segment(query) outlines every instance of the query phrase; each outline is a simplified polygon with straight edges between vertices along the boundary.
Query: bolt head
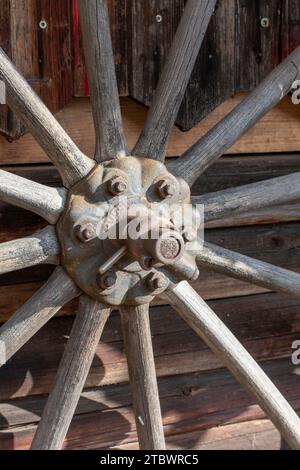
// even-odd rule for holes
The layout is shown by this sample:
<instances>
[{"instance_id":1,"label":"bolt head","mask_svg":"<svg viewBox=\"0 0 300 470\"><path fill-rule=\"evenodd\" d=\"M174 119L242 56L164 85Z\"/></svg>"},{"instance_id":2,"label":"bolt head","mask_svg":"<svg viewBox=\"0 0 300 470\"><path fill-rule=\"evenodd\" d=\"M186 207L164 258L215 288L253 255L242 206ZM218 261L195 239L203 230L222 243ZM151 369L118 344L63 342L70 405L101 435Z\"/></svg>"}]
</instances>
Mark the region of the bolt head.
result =
<instances>
[{"instance_id":1,"label":"bolt head","mask_svg":"<svg viewBox=\"0 0 300 470\"><path fill-rule=\"evenodd\" d=\"M269 28L270 24L270 21L268 17L265 17L261 18L261 26L264 28Z\"/></svg>"},{"instance_id":2,"label":"bolt head","mask_svg":"<svg viewBox=\"0 0 300 470\"><path fill-rule=\"evenodd\" d=\"M163 199L172 197L176 194L176 190L175 183L172 181L165 179L167 180L163 180L159 181L157 187L159 195L163 198Z\"/></svg>"},{"instance_id":3,"label":"bolt head","mask_svg":"<svg viewBox=\"0 0 300 470\"><path fill-rule=\"evenodd\" d=\"M196 230L192 228L187 228L183 233L183 237L186 243L187 242L191 242L196 240L197 238L197 230Z\"/></svg>"},{"instance_id":4,"label":"bolt head","mask_svg":"<svg viewBox=\"0 0 300 470\"><path fill-rule=\"evenodd\" d=\"M88 224L81 226L82 225L75 227L76 235L79 241L85 243L93 239L96 235L96 231L94 226L93 225L93 224L88 223Z\"/></svg>"},{"instance_id":5,"label":"bolt head","mask_svg":"<svg viewBox=\"0 0 300 470\"><path fill-rule=\"evenodd\" d=\"M117 176L108 181L108 189L110 192L110 193L114 195L118 195L122 194L126 191L128 187L128 183L125 177L121 176Z\"/></svg>"},{"instance_id":6,"label":"bolt head","mask_svg":"<svg viewBox=\"0 0 300 470\"><path fill-rule=\"evenodd\" d=\"M164 274L159 272L153 272L148 275L147 280L147 284L150 289L154 291L161 291L165 290L168 286L168 280Z\"/></svg>"},{"instance_id":7,"label":"bolt head","mask_svg":"<svg viewBox=\"0 0 300 470\"><path fill-rule=\"evenodd\" d=\"M110 289L114 287L116 283L117 278L116 273L112 271L109 271L101 276L100 274L97 280L99 287L104 290Z\"/></svg>"}]
</instances>

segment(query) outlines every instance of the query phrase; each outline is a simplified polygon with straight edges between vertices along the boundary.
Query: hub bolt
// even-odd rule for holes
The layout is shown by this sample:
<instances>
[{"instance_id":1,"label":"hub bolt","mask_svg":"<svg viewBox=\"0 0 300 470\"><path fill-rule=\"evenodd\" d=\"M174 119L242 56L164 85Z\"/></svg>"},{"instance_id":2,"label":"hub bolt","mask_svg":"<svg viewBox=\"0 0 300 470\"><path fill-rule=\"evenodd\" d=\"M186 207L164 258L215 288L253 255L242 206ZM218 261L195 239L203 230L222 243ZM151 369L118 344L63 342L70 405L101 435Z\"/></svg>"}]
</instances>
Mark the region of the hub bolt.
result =
<instances>
[{"instance_id":1,"label":"hub bolt","mask_svg":"<svg viewBox=\"0 0 300 470\"><path fill-rule=\"evenodd\" d=\"M182 235L183 235L183 237L186 242L191 242L197 239L197 230L193 229L194 228L189 228L185 230Z\"/></svg>"},{"instance_id":2,"label":"hub bolt","mask_svg":"<svg viewBox=\"0 0 300 470\"><path fill-rule=\"evenodd\" d=\"M114 271L109 271L102 275L99 274L98 279L97 279L99 287L104 290L110 289L114 287L116 283L117 277Z\"/></svg>"},{"instance_id":3,"label":"hub bolt","mask_svg":"<svg viewBox=\"0 0 300 470\"><path fill-rule=\"evenodd\" d=\"M164 199L172 197L176 194L176 189L175 184L173 181L167 179L159 181L157 187L159 195Z\"/></svg>"},{"instance_id":4,"label":"hub bolt","mask_svg":"<svg viewBox=\"0 0 300 470\"><path fill-rule=\"evenodd\" d=\"M85 243L93 239L96 235L96 231L94 226L90 223L87 224L83 226L77 226L75 230L76 230L76 235L79 241Z\"/></svg>"},{"instance_id":5,"label":"hub bolt","mask_svg":"<svg viewBox=\"0 0 300 470\"><path fill-rule=\"evenodd\" d=\"M127 190L128 184L128 183L125 177L121 176L117 176L108 181L108 189L112 195L119 195L123 193Z\"/></svg>"},{"instance_id":6,"label":"hub bolt","mask_svg":"<svg viewBox=\"0 0 300 470\"><path fill-rule=\"evenodd\" d=\"M151 272L147 277L147 284L150 289L154 291L158 291L162 292L167 288L169 283L168 280L164 274L159 272Z\"/></svg>"}]
</instances>

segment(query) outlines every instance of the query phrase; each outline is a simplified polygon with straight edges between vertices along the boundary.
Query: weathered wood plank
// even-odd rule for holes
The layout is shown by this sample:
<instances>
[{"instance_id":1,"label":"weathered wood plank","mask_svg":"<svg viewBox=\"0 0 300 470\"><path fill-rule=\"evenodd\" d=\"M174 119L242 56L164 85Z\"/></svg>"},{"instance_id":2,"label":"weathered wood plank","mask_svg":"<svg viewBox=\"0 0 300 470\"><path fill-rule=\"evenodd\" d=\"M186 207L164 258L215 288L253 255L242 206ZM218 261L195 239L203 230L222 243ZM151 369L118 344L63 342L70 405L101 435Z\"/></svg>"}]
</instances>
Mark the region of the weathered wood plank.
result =
<instances>
[{"instance_id":1,"label":"weathered wood plank","mask_svg":"<svg viewBox=\"0 0 300 470\"><path fill-rule=\"evenodd\" d=\"M149 317L149 305L136 307L130 307L122 306L121 313L122 327L129 374L135 419L140 449L143 450L165 450L165 442L157 383L156 372L154 360Z\"/></svg>"},{"instance_id":2,"label":"weathered wood plank","mask_svg":"<svg viewBox=\"0 0 300 470\"><path fill-rule=\"evenodd\" d=\"M206 343L216 354L219 358L248 392L252 394L266 414L279 431L291 449L300 449L300 420L295 412L277 388L242 345L226 326L187 282L182 282L174 286L169 288L167 294L173 307L188 324Z\"/></svg>"},{"instance_id":3,"label":"weathered wood plank","mask_svg":"<svg viewBox=\"0 0 300 470\"><path fill-rule=\"evenodd\" d=\"M50 320L64 304L77 297L81 293L77 287L65 272L63 268L58 267L49 279L47 283L14 314L0 329L0 339L1 349L0 366L6 364L9 359Z\"/></svg>"},{"instance_id":4,"label":"weathered wood plank","mask_svg":"<svg viewBox=\"0 0 300 470\"><path fill-rule=\"evenodd\" d=\"M231 147L234 142L249 129L290 91L294 81L300 77L300 45L277 67L272 71L250 95L227 116L221 121L177 160L171 167L171 171L175 172L185 179L189 184L193 184L202 173L227 150Z\"/></svg>"},{"instance_id":5,"label":"weathered wood plank","mask_svg":"<svg viewBox=\"0 0 300 470\"><path fill-rule=\"evenodd\" d=\"M78 0L83 37L83 42L85 54L85 60L87 67L96 138L96 147L95 158L99 162L120 157L125 155L127 151L127 146L124 138L122 121L120 109L118 88L117 83L108 12L107 0Z\"/></svg>"},{"instance_id":6,"label":"weathered wood plank","mask_svg":"<svg viewBox=\"0 0 300 470\"><path fill-rule=\"evenodd\" d=\"M45 219L51 224L55 224L63 211L66 202L67 192L64 188L54 188L48 187L2 170L0 170L0 200L15 205L24 209L29 210L39 215Z\"/></svg>"},{"instance_id":7,"label":"weathered wood plank","mask_svg":"<svg viewBox=\"0 0 300 470\"><path fill-rule=\"evenodd\" d=\"M281 59L281 44L282 22L284 3L280 0L266 0L262 2L250 2L246 0L237 0L236 5L236 26L235 43L236 49L235 72L236 76L235 81L235 89L248 91L254 89L279 63ZM268 26L262 26L261 21L265 17L268 21Z\"/></svg>"},{"instance_id":8,"label":"weathered wood plank","mask_svg":"<svg viewBox=\"0 0 300 470\"><path fill-rule=\"evenodd\" d=\"M41 231L29 237L24 238L0 244L0 274L26 268L40 264L53 264L58 265L60 258L60 247L55 230L51 225Z\"/></svg>"},{"instance_id":9,"label":"weathered wood plank","mask_svg":"<svg viewBox=\"0 0 300 470\"><path fill-rule=\"evenodd\" d=\"M226 153L234 154L296 152L300 149L300 138L298 130L299 122L299 111L298 106L293 105L291 99L287 97L232 146ZM57 119L77 145L85 154L90 156L94 155L95 139L91 107L88 99L73 99L69 106L57 113ZM178 156L184 152L215 125L248 95L240 93L231 98L217 108L196 126L188 132L181 132L176 126L172 131L167 150L167 156ZM13 165L27 163L49 163L49 159L29 133L10 144L5 138L0 136L0 161L2 165ZM133 148L142 129L146 116L146 110L143 106L128 98L122 98L121 103L121 109L124 120L124 130L129 148Z\"/></svg>"},{"instance_id":10,"label":"weathered wood plank","mask_svg":"<svg viewBox=\"0 0 300 470\"><path fill-rule=\"evenodd\" d=\"M291 299L275 294L260 295L209 302L221 319L242 342L247 349L257 360L266 361L272 359L286 357L290 360L292 343L299 338L300 325L299 300ZM11 360L9 364L0 370L1 385L0 390L0 397L3 401L10 397L22 397L27 395L46 394L50 390L73 323L73 318L56 318L51 321L36 335ZM221 368L222 364L189 327L173 311L169 306L152 309L150 315L156 366L158 377L167 376L175 376L185 373L197 372ZM119 315L114 313L107 323L86 383L86 387L92 387L127 382L128 378L126 359L124 354ZM38 353L39 361L35 361Z\"/></svg>"},{"instance_id":11,"label":"weathered wood plank","mask_svg":"<svg viewBox=\"0 0 300 470\"><path fill-rule=\"evenodd\" d=\"M122 96L128 96L128 68L130 60L130 56L131 52L128 45L131 41L130 34L130 0L128 5L128 0L108 0L108 6L115 64L119 93ZM74 52L73 77L74 85L74 96L79 97L89 96L89 87L85 65L82 38L82 34L79 15L78 0L73 0L73 33L72 37Z\"/></svg>"},{"instance_id":12,"label":"weathered wood plank","mask_svg":"<svg viewBox=\"0 0 300 470\"><path fill-rule=\"evenodd\" d=\"M236 31L235 33L236 19L235 13L236 5L235 0L225 0L217 2L215 11L212 17L209 25L198 57L176 122L183 130L187 131L197 124L218 106L235 93L235 55L236 51L235 42Z\"/></svg>"},{"instance_id":13,"label":"weathered wood plank","mask_svg":"<svg viewBox=\"0 0 300 470\"><path fill-rule=\"evenodd\" d=\"M3 0L1 4L1 28L5 28L0 38L0 46L4 48L9 56L43 100L52 111L57 111L69 103L72 97L72 86L70 10L68 1L55 0L47 1L23 0L22 2L14 0ZM0 120L0 127L2 132L11 139L17 138L25 132L26 128L12 112L6 107L1 107ZM40 28L39 23L42 19L48 23L45 29Z\"/></svg>"},{"instance_id":14,"label":"weathered wood plank","mask_svg":"<svg viewBox=\"0 0 300 470\"><path fill-rule=\"evenodd\" d=\"M216 0L204 0L200 2L196 0L188 0L185 7L165 64L153 97L148 115L141 135L133 151L133 154L158 160L164 161L167 142L169 135L174 124L182 101L205 34L211 17L215 8Z\"/></svg>"},{"instance_id":15,"label":"weathered wood plank","mask_svg":"<svg viewBox=\"0 0 300 470\"><path fill-rule=\"evenodd\" d=\"M204 217L207 222L228 217L233 217L238 214L244 213L248 211L254 211L278 204L278 205L295 201L300 202L300 172L293 174L238 187L224 190L200 196L195 196L192 200L194 204L204 205Z\"/></svg>"},{"instance_id":16,"label":"weathered wood plank","mask_svg":"<svg viewBox=\"0 0 300 470\"><path fill-rule=\"evenodd\" d=\"M45 407L31 446L31 450L59 450L61 449L72 419L94 357L95 351L99 342L104 327L110 313L110 308L104 306L86 296L81 296L79 302L78 312L61 362L58 371L54 384Z\"/></svg>"},{"instance_id":17,"label":"weathered wood plank","mask_svg":"<svg viewBox=\"0 0 300 470\"><path fill-rule=\"evenodd\" d=\"M196 374L187 374L174 377L160 378L158 382L164 419L164 429L166 433L168 448L198 448L207 445L226 445L221 441L230 437L229 446L236 448L244 445L241 429L245 426L252 439L262 430L272 430L279 446L279 435L268 420L260 421L259 427L256 421L264 417L262 410L227 371L220 370ZM128 383L116 386L100 387L96 389L88 389L84 391L78 405L66 442L66 448L108 448L112 446L123 450L137 448L134 420L131 410L131 399ZM0 425L0 448L28 448L34 431L45 403L45 396L33 396L0 403L1 420ZM288 397L295 408L299 409L299 396L297 391L299 386L299 377L293 373L294 368L289 360L279 360L264 366L264 370ZM217 432L216 426L220 427L222 433ZM272 440L269 445L274 445Z\"/></svg>"},{"instance_id":18,"label":"weathered wood plank","mask_svg":"<svg viewBox=\"0 0 300 470\"><path fill-rule=\"evenodd\" d=\"M4 81L6 88L6 99L9 106L13 109L26 125L34 137L56 166L66 186L71 186L90 172L94 165L94 162L83 154L60 125L45 105L34 92L27 82L20 74L13 63L9 59L6 55L3 50L0 50L0 77Z\"/></svg>"}]
</instances>

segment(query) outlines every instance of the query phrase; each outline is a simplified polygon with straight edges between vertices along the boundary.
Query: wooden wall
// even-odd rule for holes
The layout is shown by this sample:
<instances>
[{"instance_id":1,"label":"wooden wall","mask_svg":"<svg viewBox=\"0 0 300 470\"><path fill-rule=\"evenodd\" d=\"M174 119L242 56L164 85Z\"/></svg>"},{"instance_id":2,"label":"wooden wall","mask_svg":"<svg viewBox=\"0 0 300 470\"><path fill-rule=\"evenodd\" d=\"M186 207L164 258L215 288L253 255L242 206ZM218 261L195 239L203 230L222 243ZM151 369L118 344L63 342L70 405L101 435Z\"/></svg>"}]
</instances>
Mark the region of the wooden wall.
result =
<instances>
[{"instance_id":1,"label":"wooden wall","mask_svg":"<svg viewBox=\"0 0 300 470\"><path fill-rule=\"evenodd\" d=\"M239 449L279 448L281 444L279 435L260 409L224 368L215 357L168 305L162 304L151 307L151 324L165 431L169 448L196 449L234 448ZM261 364L296 410L300 411L299 379L300 370L290 362L293 340L300 339L300 301L203 270L194 286ZM68 305L35 336L0 372L0 449L25 449L29 447L68 337L77 307L75 302ZM137 444L123 344L118 313L114 312L106 327L66 442L66 448L113 448L128 449L137 448ZM240 140L196 182L193 192L204 193L300 171L299 107L293 105L288 97ZM248 62L242 63L242 56L235 56L235 70L228 87L249 90L267 71L271 61L258 60L260 50L264 52L269 45L276 50L276 61L299 41L299 14L298 1L239 1L231 3L233 18L222 0L216 13L225 20L221 30L214 25L210 32L217 46L210 46L210 39L205 40L205 52L212 47L219 54L220 34L233 34L226 29L234 17L234 31L242 31L253 21L252 32L240 42L241 50L253 52ZM176 26L183 3L179 1L146 2L151 10L143 9L143 22L136 22L134 32L127 22L129 0L125 0L119 9L110 1L112 18L123 18L129 30L120 28L117 20L112 19L114 41L121 48L115 56L121 91L146 103L146 90L133 85L126 70L135 74L141 86L146 84L149 101L162 63L162 51L166 50ZM266 210L257 224L257 214L248 214L236 220L223 220L207 227L206 240L300 273L300 203ZM58 174L29 134L9 143L4 137L0 138L0 164L5 169L46 184L57 186L60 182ZM0 323L4 321L42 285L52 271L52 267L36 267L0 277ZM95 152L89 98L67 98L68 105L58 113L57 117L81 148L90 156ZM0 202L0 242L27 235L44 226L44 221L36 215ZM168 157L177 157L243 98L244 94L238 94L223 103L189 132L174 129L168 148ZM75 25L74 59L72 73L69 61L62 58L60 75L63 87L71 81L71 93L80 96L88 92L78 31ZM146 109L128 97L121 100L127 138L132 148L142 127ZM281 13L272 20L277 28L271 41L262 38L267 34L257 23L257 17L268 14L275 4ZM205 94L206 111L217 104L223 93L221 88L207 88L202 82L201 93ZM192 97L197 95L197 80L193 77L186 100L190 100L185 120L190 123L198 119ZM127 38L139 38L146 21L151 35L136 49L134 58ZM42 73L35 53L31 62L26 59L24 65L35 64L36 75L27 76L40 84L52 72ZM0 39L5 42L9 36L3 28L2 15L12 15L11 10L0 9ZM65 15L76 15L76 6L62 12L61 30L66 32ZM168 18L167 30L163 29L166 22L158 23L151 17L161 13ZM131 15L138 19L139 2L135 1ZM224 60L231 71L232 56L230 49ZM278 27L284 34L278 52ZM128 64L122 59L129 49L132 59ZM59 32L52 31L57 37L55 44L61 45L62 37ZM151 56L158 44L162 46L157 55ZM18 2L19 7L30 4L26 0ZM43 51L50 39L43 38ZM52 82L46 80L49 92ZM233 46L230 37L226 45ZM199 70L204 59L199 58ZM255 51L251 45L253 40L256 45ZM214 66L221 67L217 59ZM214 93L217 99L210 101Z\"/></svg>"},{"instance_id":2,"label":"wooden wall","mask_svg":"<svg viewBox=\"0 0 300 470\"><path fill-rule=\"evenodd\" d=\"M298 0L219 0L210 24L183 101L177 120L178 125L184 130L190 129L213 110L236 92L252 90L284 57L300 43L300 9ZM0 0L0 43L53 112L63 108L75 97L89 96L88 83L84 62L79 14L77 0ZM186 0L108 0L119 90L121 96L129 96L146 105L150 103L182 13ZM24 126L4 107L0 109L0 131L11 139L17 138L25 132ZM45 20L48 26L44 29L40 28L40 20ZM269 26L264 27L262 21L266 17Z\"/></svg>"}]
</instances>

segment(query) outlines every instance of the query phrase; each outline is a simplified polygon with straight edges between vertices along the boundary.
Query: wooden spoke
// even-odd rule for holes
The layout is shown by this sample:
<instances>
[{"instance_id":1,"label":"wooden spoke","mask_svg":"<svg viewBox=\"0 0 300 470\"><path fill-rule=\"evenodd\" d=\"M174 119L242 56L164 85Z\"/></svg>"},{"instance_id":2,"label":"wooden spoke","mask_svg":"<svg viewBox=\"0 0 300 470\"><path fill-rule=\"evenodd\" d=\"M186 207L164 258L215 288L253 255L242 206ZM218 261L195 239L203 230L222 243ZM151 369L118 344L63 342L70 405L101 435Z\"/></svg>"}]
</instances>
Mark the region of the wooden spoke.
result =
<instances>
[{"instance_id":1,"label":"wooden spoke","mask_svg":"<svg viewBox=\"0 0 300 470\"><path fill-rule=\"evenodd\" d=\"M123 130L115 68L114 58L111 38L108 12L106 0L79 0L80 13L83 32L85 57L88 71L90 91L96 135L96 160L100 162L106 160L115 158L126 154L126 145Z\"/></svg>"},{"instance_id":2,"label":"wooden spoke","mask_svg":"<svg viewBox=\"0 0 300 470\"><path fill-rule=\"evenodd\" d=\"M50 226L31 236L15 240L0 244L0 274L1 274L41 264L59 264L60 247L54 227Z\"/></svg>"},{"instance_id":3,"label":"wooden spoke","mask_svg":"<svg viewBox=\"0 0 300 470\"><path fill-rule=\"evenodd\" d=\"M207 344L219 357L221 361L225 364L240 383L254 396L261 407L272 421L288 444L293 449L300 449L300 420L289 404L255 361L218 317L203 300L192 288L187 282L182 282L169 290L168 294L170 302L174 308L189 325Z\"/></svg>"},{"instance_id":4,"label":"wooden spoke","mask_svg":"<svg viewBox=\"0 0 300 470\"><path fill-rule=\"evenodd\" d=\"M291 201L300 200L300 173L293 174L242 186L236 188L232 188L201 196L193 197L193 204L204 204L205 222L220 219L229 216L233 216L248 211L261 209L269 206L286 203Z\"/></svg>"},{"instance_id":5,"label":"wooden spoke","mask_svg":"<svg viewBox=\"0 0 300 470\"><path fill-rule=\"evenodd\" d=\"M122 325L129 372L138 437L141 450L161 450L165 449L165 444L161 413L154 360L152 346L149 317L149 305L145 305L137 307L132 307L122 306L121 313Z\"/></svg>"},{"instance_id":6,"label":"wooden spoke","mask_svg":"<svg viewBox=\"0 0 300 470\"><path fill-rule=\"evenodd\" d=\"M5 171L0 170L0 199L5 202L18 206L36 213L52 224L56 223L64 208L66 199L67 192L65 188L54 188L43 185Z\"/></svg>"},{"instance_id":7,"label":"wooden spoke","mask_svg":"<svg viewBox=\"0 0 300 470\"><path fill-rule=\"evenodd\" d=\"M251 211L242 212L241 214L227 215L221 218L210 220L205 222L205 228L209 229L212 228L241 226L247 226L261 224L271 224L280 222L280 223L293 221L294 222L300 220L300 202L291 202L291 203L267 207Z\"/></svg>"},{"instance_id":8,"label":"wooden spoke","mask_svg":"<svg viewBox=\"0 0 300 470\"><path fill-rule=\"evenodd\" d=\"M54 272L45 285L34 294L0 329L0 350L1 354L0 361L0 365L4 365L29 339L33 336L59 311L61 307L74 298L80 295L80 291L62 268L58 267Z\"/></svg>"},{"instance_id":9,"label":"wooden spoke","mask_svg":"<svg viewBox=\"0 0 300 470\"><path fill-rule=\"evenodd\" d=\"M268 289L285 293L300 298L300 274L252 258L218 246L209 243L205 243L203 249L199 249L197 253L197 262L199 266L204 266L218 272Z\"/></svg>"},{"instance_id":10,"label":"wooden spoke","mask_svg":"<svg viewBox=\"0 0 300 470\"><path fill-rule=\"evenodd\" d=\"M211 17L215 7L216 0L188 0L171 48L170 54L159 81L144 128L137 144L133 151L133 155L141 156L163 161L168 137L174 124L189 80Z\"/></svg>"},{"instance_id":11,"label":"wooden spoke","mask_svg":"<svg viewBox=\"0 0 300 470\"><path fill-rule=\"evenodd\" d=\"M81 296L79 303L79 309L55 380L54 385L50 394L32 444L32 450L57 450L61 449L82 391L98 344L104 327L110 313L110 309L101 305L96 301L91 299L86 296Z\"/></svg>"},{"instance_id":12,"label":"wooden spoke","mask_svg":"<svg viewBox=\"0 0 300 470\"><path fill-rule=\"evenodd\" d=\"M170 166L170 171L184 178L190 185L216 160L227 150L232 146L234 142L248 130L264 115L282 99L290 90L295 80L300 77L300 46L294 50L292 54L276 68L248 97L195 144L179 159Z\"/></svg>"},{"instance_id":13,"label":"wooden spoke","mask_svg":"<svg viewBox=\"0 0 300 470\"><path fill-rule=\"evenodd\" d=\"M6 99L8 104L28 128L37 141L47 154L59 171L62 177L65 186L71 186L84 177L90 172L95 163L81 152L67 134L26 81L19 73L2 49L0 49L0 78L5 82L6 88Z\"/></svg>"}]
</instances>

